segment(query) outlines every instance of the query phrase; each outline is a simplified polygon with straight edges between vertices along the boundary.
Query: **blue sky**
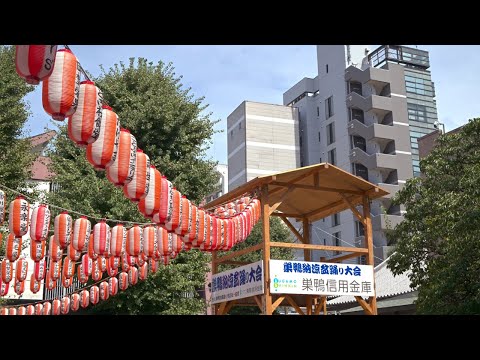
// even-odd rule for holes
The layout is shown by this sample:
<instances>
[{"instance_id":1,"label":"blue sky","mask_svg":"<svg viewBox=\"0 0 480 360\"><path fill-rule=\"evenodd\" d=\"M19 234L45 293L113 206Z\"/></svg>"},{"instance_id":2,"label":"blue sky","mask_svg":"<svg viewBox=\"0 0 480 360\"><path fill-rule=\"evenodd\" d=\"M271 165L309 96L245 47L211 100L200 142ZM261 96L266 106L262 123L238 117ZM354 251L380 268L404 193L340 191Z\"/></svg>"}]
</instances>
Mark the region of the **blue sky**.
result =
<instances>
[{"instance_id":1,"label":"blue sky","mask_svg":"<svg viewBox=\"0 0 480 360\"><path fill-rule=\"evenodd\" d=\"M183 86L192 88L192 92L196 97L205 96L205 102L210 104L208 111L213 112L212 119L221 119L215 129L226 130L226 118L242 101L247 100L281 104L283 93L303 77L316 77L316 49L315 45L301 46L291 45L240 46L236 45L200 46L105 46L71 45L71 49L76 54L84 68L94 75L100 74L100 64L107 68L120 61L128 62L129 57L144 57L151 61L173 62L177 75L183 75ZM418 49L429 50L432 76L436 89L436 96L439 119L444 123L447 131L466 123L471 118L480 116L480 105L478 87L480 83L480 73L478 69L478 58L480 58L480 46L448 46L440 45L430 46L418 45ZM53 128L48 115L44 112L41 101L41 86L37 86L36 90L27 96L27 100L30 104L32 114L25 128L31 136L43 132L45 127ZM226 132L216 134L207 155L222 163L227 163Z\"/></svg>"}]
</instances>

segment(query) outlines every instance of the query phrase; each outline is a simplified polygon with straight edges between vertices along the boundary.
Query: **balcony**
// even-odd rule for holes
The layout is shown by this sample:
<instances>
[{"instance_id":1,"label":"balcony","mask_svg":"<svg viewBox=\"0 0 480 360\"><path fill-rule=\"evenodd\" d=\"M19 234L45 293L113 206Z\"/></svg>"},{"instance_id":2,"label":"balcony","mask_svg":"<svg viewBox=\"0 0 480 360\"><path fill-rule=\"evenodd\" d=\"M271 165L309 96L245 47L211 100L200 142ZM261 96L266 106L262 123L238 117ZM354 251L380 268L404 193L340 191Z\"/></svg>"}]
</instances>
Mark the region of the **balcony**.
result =
<instances>
[{"instance_id":1,"label":"balcony","mask_svg":"<svg viewBox=\"0 0 480 360\"><path fill-rule=\"evenodd\" d=\"M380 93L384 87L390 83L390 74L389 70L378 68L370 67L364 70L358 68L353 66L349 66L345 72L345 81L357 81L363 84L367 84L372 85L376 89L377 93Z\"/></svg>"},{"instance_id":2,"label":"balcony","mask_svg":"<svg viewBox=\"0 0 480 360\"><path fill-rule=\"evenodd\" d=\"M377 185L386 191L390 192L388 193L390 194L386 195L380 199L391 199L396 193L397 192L402 189L404 185L403 183L399 185L394 184L378 183Z\"/></svg>"},{"instance_id":3,"label":"balcony","mask_svg":"<svg viewBox=\"0 0 480 360\"><path fill-rule=\"evenodd\" d=\"M396 169L398 165L397 160L398 159L396 154L389 154L377 153L369 155L364 151L357 147L352 149L350 156L350 161L354 163L359 163L365 166L370 170L375 169L388 169L392 170Z\"/></svg>"},{"instance_id":4,"label":"balcony","mask_svg":"<svg viewBox=\"0 0 480 360\"><path fill-rule=\"evenodd\" d=\"M347 95L346 102L347 107L362 109L365 113L374 114L383 119L386 115L392 111L392 107L391 98L384 96L372 95L365 97L354 92L352 92Z\"/></svg>"},{"instance_id":5,"label":"balcony","mask_svg":"<svg viewBox=\"0 0 480 360\"><path fill-rule=\"evenodd\" d=\"M348 131L349 135L354 135L363 137L366 141L386 139L389 140L393 140L397 136L398 132L394 126L378 124L373 124L368 126L364 124L357 120L351 120L348 125Z\"/></svg>"},{"instance_id":6,"label":"balcony","mask_svg":"<svg viewBox=\"0 0 480 360\"><path fill-rule=\"evenodd\" d=\"M373 216L372 219L372 225L373 231L379 231L392 230L403 220L403 216L399 215L379 214L380 215Z\"/></svg>"}]
</instances>

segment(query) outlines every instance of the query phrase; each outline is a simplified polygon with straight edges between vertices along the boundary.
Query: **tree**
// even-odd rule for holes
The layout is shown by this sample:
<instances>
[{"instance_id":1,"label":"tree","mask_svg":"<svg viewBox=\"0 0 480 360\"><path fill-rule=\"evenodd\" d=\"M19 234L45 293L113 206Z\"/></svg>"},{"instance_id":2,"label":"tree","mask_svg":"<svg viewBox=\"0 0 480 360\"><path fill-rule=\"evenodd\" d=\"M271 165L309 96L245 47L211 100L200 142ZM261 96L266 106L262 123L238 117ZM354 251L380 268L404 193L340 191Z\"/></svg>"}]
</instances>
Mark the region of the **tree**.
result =
<instances>
[{"instance_id":1,"label":"tree","mask_svg":"<svg viewBox=\"0 0 480 360\"><path fill-rule=\"evenodd\" d=\"M292 235L289 230L278 217L270 217L270 240L276 242L292 242ZM234 251L236 251L253 246L262 242L262 221L259 221L253 228L246 241L235 246ZM271 258L281 260L291 260L295 257L291 248L281 248L273 247L271 250ZM259 307L241 306L233 307L229 314L259 314L260 312ZM234 259L241 262L252 263L262 259L262 254L259 250L251 253L245 254ZM235 267L231 265L221 265L219 267L219 272Z\"/></svg>"},{"instance_id":2,"label":"tree","mask_svg":"<svg viewBox=\"0 0 480 360\"><path fill-rule=\"evenodd\" d=\"M155 65L140 57L136 63L132 58L129 65L116 65L107 72L103 70L96 82L103 92L106 101L118 115L122 126L129 129L137 139L139 148L145 151L162 174L166 175L183 194L196 203L212 190L216 177L214 169L215 163L205 159L205 151L214 132L213 127L215 122L210 120L210 114L204 114L203 98L194 99L189 89L184 90L180 81L181 77L176 77L171 64L165 65L161 62ZM121 189L116 188L106 179L105 172L96 172L86 159L85 150L75 146L68 137L65 126L61 126L51 154L53 171L56 175L55 181L60 187L59 191L49 194L49 199L53 204L94 216L138 222L148 222L138 211L137 206L125 197ZM103 303L97 305L90 311L115 314L153 314L168 313L173 314L198 313L204 310L205 304L195 290L204 286L209 256L195 250L180 255L167 267L160 267L155 275Z\"/></svg>"},{"instance_id":3,"label":"tree","mask_svg":"<svg viewBox=\"0 0 480 360\"><path fill-rule=\"evenodd\" d=\"M422 177L408 180L404 188L395 195L394 204L405 204L406 210L405 219L389 234L390 238L396 245L396 251L391 256L388 266L395 275L409 270L413 271L410 277L413 287L418 287L417 312L427 314L471 314L480 312L480 285L478 278L480 267L480 167L480 117L469 121L459 132L440 136L434 149L420 164Z\"/></svg>"},{"instance_id":4,"label":"tree","mask_svg":"<svg viewBox=\"0 0 480 360\"><path fill-rule=\"evenodd\" d=\"M24 187L25 181L29 178L30 170L34 157L30 152L30 145L29 141L23 138L25 134L23 129L29 115L29 109L24 100L25 95L32 91L34 87L28 84L16 73L15 66L15 47L0 45L0 50L0 156L0 184L16 189Z\"/></svg>"}]
</instances>

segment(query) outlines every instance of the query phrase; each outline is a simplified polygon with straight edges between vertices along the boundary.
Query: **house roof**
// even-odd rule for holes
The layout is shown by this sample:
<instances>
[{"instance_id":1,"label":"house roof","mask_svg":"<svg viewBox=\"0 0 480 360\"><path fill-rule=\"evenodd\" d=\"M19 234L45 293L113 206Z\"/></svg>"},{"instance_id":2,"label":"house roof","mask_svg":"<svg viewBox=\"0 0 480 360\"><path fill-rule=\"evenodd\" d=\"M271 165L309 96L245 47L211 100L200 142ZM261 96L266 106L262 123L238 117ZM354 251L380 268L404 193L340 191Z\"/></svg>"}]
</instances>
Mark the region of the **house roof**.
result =
<instances>
[{"instance_id":1,"label":"house roof","mask_svg":"<svg viewBox=\"0 0 480 360\"><path fill-rule=\"evenodd\" d=\"M31 143L31 147L35 147L41 144L45 143L49 141L56 135L56 131L52 130L43 133L27 138Z\"/></svg>"},{"instance_id":2,"label":"house roof","mask_svg":"<svg viewBox=\"0 0 480 360\"><path fill-rule=\"evenodd\" d=\"M399 275L395 276L387 266L388 261L390 257L389 257L381 263L374 269L375 273L376 297L379 299L412 292L416 290L410 287L411 283L409 277L412 271L407 271ZM349 296L348 295L335 298L326 302L330 305L336 304L351 303L356 303L354 296Z\"/></svg>"},{"instance_id":3,"label":"house roof","mask_svg":"<svg viewBox=\"0 0 480 360\"><path fill-rule=\"evenodd\" d=\"M288 217L297 218L306 218L310 221L314 221L344 210L350 209L349 203L355 205L362 204L363 197L367 196L372 200L388 194L388 192L365 180L328 163L322 163L308 166L255 178L207 204L203 207L208 210L241 197L245 194L249 194L265 186L268 186L268 202L270 206L280 203L276 209L276 214L283 214Z\"/></svg>"},{"instance_id":4,"label":"house roof","mask_svg":"<svg viewBox=\"0 0 480 360\"><path fill-rule=\"evenodd\" d=\"M48 170L48 166L51 162L51 159L48 157L40 156L35 159L35 160L32 165L32 172L31 179L35 180L39 180L48 181L55 175Z\"/></svg>"}]
</instances>

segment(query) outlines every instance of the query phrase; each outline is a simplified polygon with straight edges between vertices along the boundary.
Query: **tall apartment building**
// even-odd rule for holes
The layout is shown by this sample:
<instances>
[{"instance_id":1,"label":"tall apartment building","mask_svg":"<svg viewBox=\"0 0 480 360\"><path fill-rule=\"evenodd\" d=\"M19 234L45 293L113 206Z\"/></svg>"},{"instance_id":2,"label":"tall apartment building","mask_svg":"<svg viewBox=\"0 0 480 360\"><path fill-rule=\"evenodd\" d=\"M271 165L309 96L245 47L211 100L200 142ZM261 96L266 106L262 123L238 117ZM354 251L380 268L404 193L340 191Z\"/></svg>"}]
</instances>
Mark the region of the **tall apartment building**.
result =
<instances>
[{"instance_id":1,"label":"tall apartment building","mask_svg":"<svg viewBox=\"0 0 480 360\"><path fill-rule=\"evenodd\" d=\"M390 196L373 202L371 207L375 252L378 262L386 257L388 251L386 231L402 221L404 208L392 205L391 198L403 185L408 178L419 175L417 138L431 132L437 119L434 87L430 76L428 52L404 46L381 46L369 54L366 47L337 45L322 45L317 47L318 76L314 78L304 78L285 93L283 97L284 105L298 109L301 151L299 165L304 166L324 162L328 162L380 186L390 192ZM348 210L313 224L315 235L311 241L327 244L341 245L342 241L359 245L364 241L363 227ZM315 256L330 257L336 255L331 252ZM357 56L364 49L363 60ZM352 60L352 52L357 58Z\"/></svg>"},{"instance_id":2,"label":"tall apartment building","mask_svg":"<svg viewBox=\"0 0 480 360\"><path fill-rule=\"evenodd\" d=\"M215 166L215 169L219 179L213 191L205 197L204 202L204 203L208 203L221 196L228 192L228 165L224 164L219 164Z\"/></svg>"},{"instance_id":3,"label":"tall apartment building","mask_svg":"<svg viewBox=\"0 0 480 360\"><path fill-rule=\"evenodd\" d=\"M295 107L263 103L244 101L227 117L228 153L228 188L231 190L256 177L292 169L300 167L300 147L298 111Z\"/></svg>"}]
</instances>

